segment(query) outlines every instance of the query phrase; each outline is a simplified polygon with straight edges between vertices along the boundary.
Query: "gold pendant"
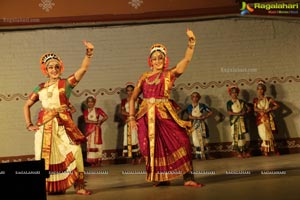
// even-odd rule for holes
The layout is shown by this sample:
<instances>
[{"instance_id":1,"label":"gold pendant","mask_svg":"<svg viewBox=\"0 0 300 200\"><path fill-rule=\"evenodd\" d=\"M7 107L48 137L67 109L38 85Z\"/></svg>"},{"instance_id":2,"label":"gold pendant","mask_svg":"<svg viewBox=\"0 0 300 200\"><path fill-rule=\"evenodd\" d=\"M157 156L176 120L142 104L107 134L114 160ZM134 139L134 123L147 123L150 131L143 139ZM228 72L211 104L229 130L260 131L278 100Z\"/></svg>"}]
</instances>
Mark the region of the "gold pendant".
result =
<instances>
[{"instance_id":1,"label":"gold pendant","mask_svg":"<svg viewBox=\"0 0 300 200\"><path fill-rule=\"evenodd\" d=\"M148 77L145 79L146 83L150 85L154 85L152 84L157 85L160 83L160 78L161 72L159 72L155 79L153 81L149 81Z\"/></svg>"}]
</instances>

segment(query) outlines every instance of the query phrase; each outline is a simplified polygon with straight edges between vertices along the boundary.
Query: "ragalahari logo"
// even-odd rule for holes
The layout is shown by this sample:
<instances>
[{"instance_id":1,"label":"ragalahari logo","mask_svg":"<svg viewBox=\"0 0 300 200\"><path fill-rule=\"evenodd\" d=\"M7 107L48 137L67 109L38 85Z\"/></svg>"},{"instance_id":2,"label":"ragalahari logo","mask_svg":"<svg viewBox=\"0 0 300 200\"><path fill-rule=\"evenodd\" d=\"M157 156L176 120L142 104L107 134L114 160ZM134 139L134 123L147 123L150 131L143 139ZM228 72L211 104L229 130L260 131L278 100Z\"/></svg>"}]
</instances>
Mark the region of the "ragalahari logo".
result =
<instances>
[{"instance_id":1,"label":"ragalahari logo","mask_svg":"<svg viewBox=\"0 0 300 200\"><path fill-rule=\"evenodd\" d=\"M247 14L249 14L253 12L254 12L254 10L251 6L251 5L245 2L242 2L242 6L240 10L241 10L240 14L243 16Z\"/></svg>"},{"instance_id":2,"label":"ragalahari logo","mask_svg":"<svg viewBox=\"0 0 300 200\"><path fill-rule=\"evenodd\" d=\"M266 14L281 14L279 15L286 14L290 15L293 14L299 14L299 5L300 3L282 3L274 2L266 3L268 2L258 3L247 3L243 1L242 4L241 10L240 14L243 16L247 14L249 14L255 11L256 10L261 10L266 12Z\"/></svg>"}]
</instances>

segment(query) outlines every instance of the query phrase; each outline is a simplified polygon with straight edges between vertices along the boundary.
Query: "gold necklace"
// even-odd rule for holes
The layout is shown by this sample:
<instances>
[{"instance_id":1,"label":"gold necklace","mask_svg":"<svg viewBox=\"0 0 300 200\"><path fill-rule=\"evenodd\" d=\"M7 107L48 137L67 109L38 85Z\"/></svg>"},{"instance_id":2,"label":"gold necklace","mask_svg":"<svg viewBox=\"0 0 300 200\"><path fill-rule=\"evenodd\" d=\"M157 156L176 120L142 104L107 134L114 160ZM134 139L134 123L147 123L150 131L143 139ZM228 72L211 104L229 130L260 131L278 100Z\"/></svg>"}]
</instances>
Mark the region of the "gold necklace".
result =
<instances>
[{"instance_id":1,"label":"gold necklace","mask_svg":"<svg viewBox=\"0 0 300 200\"><path fill-rule=\"evenodd\" d=\"M153 81L149 81L148 77L147 76L145 80L147 84L151 85L155 84L153 85L156 85L160 83L160 79L159 79L162 72L159 72L155 79Z\"/></svg>"},{"instance_id":2,"label":"gold necklace","mask_svg":"<svg viewBox=\"0 0 300 200\"><path fill-rule=\"evenodd\" d=\"M94 106L93 108L88 108L88 117L91 121L92 120L94 119L94 115L90 113L94 110Z\"/></svg>"},{"instance_id":3,"label":"gold necklace","mask_svg":"<svg viewBox=\"0 0 300 200\"><path fill-rule=\"evenodd\" d=\"M50 79L47 83L47 97L50 98L53 96L53 92L55 87L55 85L57 82L57 81L51 85L50 84ZM49 87L52 86L53 86L51 91L49 91Z\"/></svg>"},{"instance_id":4,"label":"gold necklace","mask_svg":"<svg viewBox=\"0 0 300 200\"><path fill-rule=\"evenodd\" d=\"M267 102L265 97L260 97L259 100L259 104L264 110L265 108L266 110Z\"/></svg>"}]
</instances>

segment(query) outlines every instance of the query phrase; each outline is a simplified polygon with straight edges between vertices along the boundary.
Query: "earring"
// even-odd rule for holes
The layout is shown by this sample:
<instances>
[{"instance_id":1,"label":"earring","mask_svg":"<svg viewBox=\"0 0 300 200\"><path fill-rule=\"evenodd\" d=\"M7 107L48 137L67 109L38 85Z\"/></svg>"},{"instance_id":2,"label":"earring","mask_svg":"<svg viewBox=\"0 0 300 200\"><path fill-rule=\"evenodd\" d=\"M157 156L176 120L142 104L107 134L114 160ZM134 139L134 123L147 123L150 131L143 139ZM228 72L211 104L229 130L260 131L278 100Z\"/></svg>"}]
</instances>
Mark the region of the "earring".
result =
<instances>
[{"instance_id":1,"label":"earring","mask_svg":"<svg viewBox=\"0 0 300 200\"><path fill-rule=\"evenodd\" d=\"M151 69L152 67L151 60L149 56L147 60L148 60L148 65Z\"/></svg>"}]
</instances>

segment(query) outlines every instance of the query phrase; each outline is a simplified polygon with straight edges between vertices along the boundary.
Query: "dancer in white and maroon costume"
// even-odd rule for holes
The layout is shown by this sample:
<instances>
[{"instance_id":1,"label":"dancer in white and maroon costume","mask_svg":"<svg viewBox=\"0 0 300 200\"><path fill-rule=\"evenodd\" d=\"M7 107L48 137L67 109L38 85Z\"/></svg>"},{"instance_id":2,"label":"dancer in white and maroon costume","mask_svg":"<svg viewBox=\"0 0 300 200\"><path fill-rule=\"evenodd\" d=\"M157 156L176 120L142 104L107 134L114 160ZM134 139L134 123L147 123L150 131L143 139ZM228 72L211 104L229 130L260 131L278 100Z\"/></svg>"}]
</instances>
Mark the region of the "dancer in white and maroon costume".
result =
<instances>
[{"instance_id":1,"label":"dancer in white and maroon costume","mask_svg":"<svg viewBox=\"0 0 300 200\"><path fill-rule=\"evenodd\" d=\"M273 111L278 109L279 107L278 103L272 98L265 95L266 90L266 86L264 80L263 82L262 80L258 82L257 89L257 97L253 99L254 109L256 113L256 122L258 130L259 135L262 141L261 146L261 150L263 154L263 155L267 156L272 152L278 155L279 155L278 149L276 148L276 144L274 138L274 134L278 133L277 132L277 128L274 120L274 116Z\"/></svg>"},{"instance_id":2,"label":"dancer in white and maroon costume","mask_svg":"<svg viewBox=\"0 0 300 200\"><path fill-rule=\"evenodd\" d=\"M136 130L131 130L129 126L128 126L129 106L129 100L131 96L134 89L134 85L130 84L128 84L125 89L126 89L127 97L123 98L121 101L121 113L123 117L124 127L123 136L124 134L123 141L123 156L126 157L132 158L132 164L140 164L141 160L141 157L139 149L138 139L138 135ZM137 111L139 107L142 101L142 100L139 96L138 99L135 103L135 107Z\"/></svg>"},{"instance_id":3,"label":"dancer in white and maroon costume","mask_svg":"<svg viewBox=\"0 0 300 200\"><path fill-rule=\"evenodd\" d=\"M108 119L108 115L101 109L103 108L97 107L95 106L96 102L96 97L92 96L88 96L86 100L87 107L88 108L83 111L83 115L85 120L85 135L87 138L87 159L86 161L94 167L101 166L102 160L102 153L103 151L102 146L103 142L102 137L102 132L101 125Z\"/></svg>"},{"instance_id":4,"label":"dancer in white and maroon costume","mask_svg":"<svg viewBox=\"0 0 300 200\"><path fill-rule=\"evenodd\" d=\"M84 167L80 143L87 141L73 121L69 107L69 99L72 90L82 78L89 67L91 58L93 54L93 46L90 42L83 41L86 48L86 54L79 69L75 73L64 79L60 77L64 69L63 61L55 53L46 53L40 58L41 69L43 73L48 79L47 81L38 85L30 95L24 106L24 113L27 130L35 132L35 160L45 159L45 169L49 170L50 176L46 180L46 191L50 194L64 193L69 188L74 185L77 194L86 195L92 194L90 191L85 189L84 182ZM40 100L42 108L39 113L38 119L36 124L32 124L30 108Z\"/></svg>"}]
</instances>

